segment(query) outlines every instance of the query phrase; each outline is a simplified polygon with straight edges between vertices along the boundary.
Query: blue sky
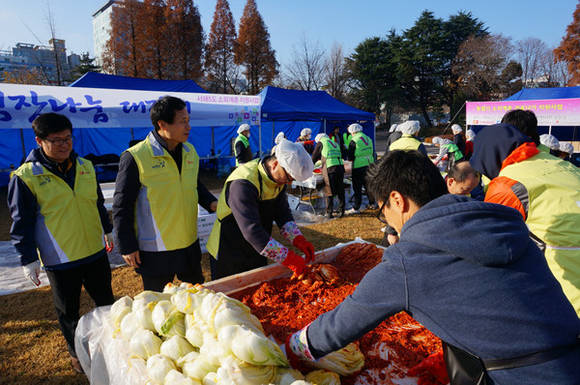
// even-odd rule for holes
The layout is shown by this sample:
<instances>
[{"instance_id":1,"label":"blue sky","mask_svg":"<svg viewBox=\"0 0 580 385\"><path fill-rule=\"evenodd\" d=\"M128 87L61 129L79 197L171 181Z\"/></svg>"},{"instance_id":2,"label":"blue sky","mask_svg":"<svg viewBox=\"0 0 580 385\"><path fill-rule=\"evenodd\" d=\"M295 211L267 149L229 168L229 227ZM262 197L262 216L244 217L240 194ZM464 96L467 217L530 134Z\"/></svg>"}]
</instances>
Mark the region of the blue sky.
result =
<instances>
[{"instance_id":1,"label":"blue sky","mask_svg":"<svg viewBox=\"0 0 580 385\"><path fill-rule=\"evenodd\" d=\"M295 0L291 1L269 0L256 0L260 11L270 32L272 47L276 50L278 62L286 65L290 60L293 50L303 36L328 50L334 42L342 44L344 51L349 54L366 37L383 36L393 27L398 33L412 26L423 10L428 9L434 12L435 16L445 19L461 10L471 11L473 15L483 21L491 33L510 36L514 41L531 37L539 38L551 46L557 46L564 35L566 27L571 21L578 0L553 0L549 1L531 0L429 0ZM92 14L105 4L107 0L3 0L0 15L0 50L8 50L18 42L46 44L50 36L47 20L47 4L50 5L58 38L65 39L69 52L81 53L87 51L93 54L92 27ZM205 32L209 33L215 7L216 0L197 0L196 3L200 11ZM235 22L239 23L246 0L229 0Z\"/></svg>"}]
</instances>

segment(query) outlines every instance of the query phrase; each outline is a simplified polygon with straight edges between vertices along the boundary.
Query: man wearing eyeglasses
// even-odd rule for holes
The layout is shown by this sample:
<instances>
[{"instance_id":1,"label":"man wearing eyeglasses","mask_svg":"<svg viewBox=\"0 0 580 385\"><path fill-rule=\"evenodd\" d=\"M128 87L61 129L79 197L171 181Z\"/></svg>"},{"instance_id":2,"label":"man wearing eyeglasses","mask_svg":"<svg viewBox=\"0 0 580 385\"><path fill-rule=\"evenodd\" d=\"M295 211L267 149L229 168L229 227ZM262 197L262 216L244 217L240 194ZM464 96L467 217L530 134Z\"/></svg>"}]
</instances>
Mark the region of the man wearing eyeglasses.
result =
<instances>
[{"instance_id":1,"label":"man wearing eyeglasses","mask_svg":"<svg viewBox=\"0 0 580 385\"><path fill-rule=\"evenodd\" d=\"M212 280L265 266L269 259L282 264L298 275L302 272L306 264L314 259L314 246L305 239L295 222L289 207L285 188L295 180L303 181L313 175L313 165L310 156L300 143L293 143L283 138L276 147L275 155L260 160L256 159L241 165L228 177L219 198L217 209L217 217L207 244L207 249L212 256L211 260ZM271 235L273 220L277 223L282 236L305 254L305 259L275 240Z\"/></svg>"},{"instance_id":2,"label":"man wearing eyeglasses","mask_svg":"<svg viewBox=\"0 0 580 385\"><path fill-rule=\"evenodd\" d=\"M551 272L541 251L529 237L529 232L519 213L513 209L447 193L446 186L437 168L428 158L416 151L394 150L370 168L368 175L370 192L380 204L379 218L395 228L400 234L399 242L385 250L382 261L365 275L354 292L332 311L322 314L305 328L290 336L286 350L291 360L300 359L314 361L358 339L389 317L401 311L408 313L443 341L444 355L451 384L508 384L513 385L536 384L577 384L580 377L580 320ZM447 383L447 378L439 378L440 382Z\"/></svg>"},{"instance_id":3,"label":"man wearing eyeglasses","mask_svg":"<svg viewBox=\"0 0 580 385\"><path fill-rule=\"evenodd\" d=\"M26 160L12 175L8 190L8 203L13 221L11 232L12 241L19 255L25 276L37 286L41 284L39 277L40 267L39 257L44 266L50 283L59 324L68 346L73 370L82 371L74 349L74 333L78 322L81 287L85 288L97 306L111 305L114 300L111 285L111 272L105 248L110 251L113 245L110 233L112 229L92 162L77 156L72 149L72 124L66 116L54 113L46 113L37 117L32 124L38 148L31 151Z\"/></svg>"}]
</instances>

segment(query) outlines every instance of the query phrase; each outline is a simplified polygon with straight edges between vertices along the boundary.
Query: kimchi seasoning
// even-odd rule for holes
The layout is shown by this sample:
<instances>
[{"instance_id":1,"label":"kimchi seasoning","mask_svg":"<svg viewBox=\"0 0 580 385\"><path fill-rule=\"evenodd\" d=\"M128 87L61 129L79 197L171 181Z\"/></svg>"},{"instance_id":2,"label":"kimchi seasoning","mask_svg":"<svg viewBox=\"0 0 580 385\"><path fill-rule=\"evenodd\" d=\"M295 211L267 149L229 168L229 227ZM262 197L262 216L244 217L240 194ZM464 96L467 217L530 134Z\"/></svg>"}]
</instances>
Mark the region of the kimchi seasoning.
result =
<instances>
[{"instance_id":1,"label":"kimchi seasoning","mask_svg":"<svg viewBox=\"0 0 580 385\"><path fill-rule=\"evenodd\" d=\"M321 281L305 284L301 280L288 278L276 279L241 291L233 295L252 309L252 313L259 318L267 335L271 334L279 343L285 342L291 334L303 328L323 313L332 310L353 292L364 275L381 261L383 251L373 244L355 243L343 248L332 264L337 268L342 279L342 283L332 285ZM340 378L343 385L365 384L393 384L392 380L408 377L418 377L418 385L443 385L448 383L442 355L441 341L406 313L400 312L387 319L358 340L359 346L365 357L365 365L361 371L350 376ZM306 366L296 368L306 373L312 369Z\"/></svg>"}]
</instances>

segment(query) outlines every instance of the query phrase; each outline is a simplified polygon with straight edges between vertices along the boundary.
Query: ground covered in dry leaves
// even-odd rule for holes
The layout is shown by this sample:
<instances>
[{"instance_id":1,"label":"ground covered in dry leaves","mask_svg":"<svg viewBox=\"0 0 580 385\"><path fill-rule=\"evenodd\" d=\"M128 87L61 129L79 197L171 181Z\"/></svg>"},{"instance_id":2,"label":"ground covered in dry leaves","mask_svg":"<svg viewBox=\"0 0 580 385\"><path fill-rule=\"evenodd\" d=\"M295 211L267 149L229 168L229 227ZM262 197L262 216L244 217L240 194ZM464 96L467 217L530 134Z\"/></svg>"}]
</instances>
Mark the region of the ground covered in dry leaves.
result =
<instances>
[{"instance_id":1,"label":"ground covered in dry leaves","mask_svg":"<svg viewBox=\"0 0 580 385\"><path fill-rule=\"evenodd\" d=\"M0 296L0 384L89 384L85 377L77 374L72 370L65 342L60 332L53 306L50 288L46 287L22 293L4 296ZM307 239L312 242L317 250L328 248L342 242L348 242L358 236L373 243L380 243L382 239L381 224L375 218L376 211L367 211L358 215L346 217L304 227L302 230ZM113 269L113 291L117 299L125 295L134 296L142 290L141 282L138 275L128 267ZM94 305L84 290L81 299L81 314L90 311ZM208 256L204 254L203 263L205 279L209 281L209 267ZM280 240L275 229L274 236Z\"/></svg>"}]
</instances>

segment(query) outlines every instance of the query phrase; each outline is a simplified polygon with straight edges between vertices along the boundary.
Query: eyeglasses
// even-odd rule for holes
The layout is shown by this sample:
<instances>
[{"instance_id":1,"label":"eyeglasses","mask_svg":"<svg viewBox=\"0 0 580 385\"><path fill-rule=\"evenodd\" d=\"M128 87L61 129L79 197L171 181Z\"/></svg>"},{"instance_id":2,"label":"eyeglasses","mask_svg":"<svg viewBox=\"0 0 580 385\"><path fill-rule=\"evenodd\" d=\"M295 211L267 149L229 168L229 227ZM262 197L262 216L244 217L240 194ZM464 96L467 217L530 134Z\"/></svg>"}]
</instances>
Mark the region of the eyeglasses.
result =
<instances>
[{"instance_id":1,"label":"eyeglasses","mask_svg":"<svg viewBox=\"0 0 580 385\"><path fill-rule=\"evenodd\" d=\"M384 216L383 210L387 202L387 200L385 200L379 209L378 213L377 213L376 217L380 222L384 224L389 225L385 217Z\"/></svg>"},{"instance_id":2,"label":"eyeglasses","mask_svg":"<svg viewBox=\"0 0 580 385\"><path fill-rule=\"evenodd\" d=\"M52 144L62 145L63 144L67 144L72 142L72 136L67 136L69 137L62 138L58 138L48 139L50 138L42 139Z\"/></svg>"}]
</instances>

